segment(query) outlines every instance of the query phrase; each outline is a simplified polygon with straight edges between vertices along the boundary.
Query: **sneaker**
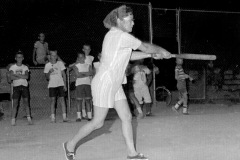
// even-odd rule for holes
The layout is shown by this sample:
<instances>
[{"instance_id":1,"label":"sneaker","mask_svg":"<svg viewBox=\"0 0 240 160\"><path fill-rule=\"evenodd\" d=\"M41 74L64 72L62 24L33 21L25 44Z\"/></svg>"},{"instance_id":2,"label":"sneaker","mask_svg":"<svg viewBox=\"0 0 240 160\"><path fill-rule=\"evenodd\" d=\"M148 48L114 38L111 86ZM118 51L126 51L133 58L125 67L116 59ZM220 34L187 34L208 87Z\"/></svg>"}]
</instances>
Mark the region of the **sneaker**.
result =
<instances>
[{"instance_id":1,"label":"sneaker","mask_svg":"<svg viewBox=\"0 0 240 160\"><path fill-rule=\"evenodd\" d=\"M83 117L81 118L84 120L91 121L92 119L93 118Z\"/></svg>"},{"instance_id":2,"label":"sneaker","mask_svg":"<svg viewBox=\"0 0 240 160\"><path fill-rule=\"evenodd\" d=\"M33 123L31 119L29 120L28 121L28 125L33 125Z\"/></svg>"},{"instance_id":3,"label":"sneaker","mask_svg":"<svg viewBox=\"0 0 240 160\"><path fill-rule=\"evenodd\" d=\"M89 119L85 116L83 116L82 118L83 120L87 120Z\"/></svg>"},{"instance_id":4,"label":"sneaker","mask_svg":"<svg viewBox=\"0 0 240 160\"><path fill-rule=\"evenodd\" d=\"M77 122L81 122L81 118L77 118L76 121Z\"/></svg>"},{"instance_id":5,"label":"sneaker","mask_svg":"<svg viewBox=\"0 0 240 160\"><path fill-rule=\"evenodd\" d=\"M87 118L88 122L89 121L93 120L91 118Z\"/></svg>"},{"instance_id":6,"label":"sneaker","mask_svg":"<svg viewBox=\"0 0 240 160\"><path fill-rule=\"evenodd\" d=\"M188 110L186 107L182 109L184 110L181 112L185 115L189 115Z\"/></svg>"},{"instance_id":7,"label":"sneaker","mask_svg":"<svg viewBox=\"0 0 240 160\"><path fill-rule=\"evenodd\" d=\"M70 120L68 119L63 119L64 124L66 122L70 122Z\"/></svg>"},{"instance_id":8,"label":"sneaker","mask_svg":"<svg viewBox=\"0 0 240 160\"><path fill-rule=\"evenodd\" d=\"M152 116L152 114L153 113L150 112L146 113L146 116Z\"/></svg>"},{"instance_id":9,"label":"sneaker","mask_svg":"<svg viewBox=\"0 0 240 160\"><path fill-rule=\"evenodd\" d=\"M127 160L148 160L148 158L143 155L144 154L139 153L135 156L127 156Z\"/></svg>"},{"instance_id":10,"label":"sneaker","mask_svg":"<svg viewBox=\"0 0 240 160\"><path fill-rule=\"evenodd\" d=\"M67 142L65 142L64 144L63 142L63 147L65 154L66 160L75 160L75 153L73 152L68 151L67 146Z\"/></svg>"},{"instance_id":11,"label":"sneaker","mask_svg":"<svg viewBox=\"0 0 240 160\"><path fill-rule=\"evenodd\" d=\"M172 109L174 112L179 113L177 107L176 109L174 105L172 108Z\"/></svg>"},{"instance_id":12,"label":"sneaker","mask_svg":"<svg viewBox=\"0 0 240 160\"><path fill-rule=\"evenodd\" d=\"M143 113L140 113L137 115L137 119L143 119L144 117Z\"/></svg>"}]
</instances>

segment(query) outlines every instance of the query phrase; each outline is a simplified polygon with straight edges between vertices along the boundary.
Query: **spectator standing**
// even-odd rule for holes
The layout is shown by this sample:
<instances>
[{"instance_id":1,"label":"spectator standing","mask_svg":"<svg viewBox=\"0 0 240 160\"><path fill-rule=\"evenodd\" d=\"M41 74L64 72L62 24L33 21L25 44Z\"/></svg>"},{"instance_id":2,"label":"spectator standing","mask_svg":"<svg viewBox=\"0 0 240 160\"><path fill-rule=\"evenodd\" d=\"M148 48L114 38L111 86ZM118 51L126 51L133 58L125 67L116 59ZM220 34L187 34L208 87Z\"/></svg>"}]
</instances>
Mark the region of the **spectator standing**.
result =
<instances>
[{"instance_id":1,"label":"spectator standing","mask_svg":"<svg viewBox=\"0 0 240 160\"><path fill-rule=\"evenodd\" d=\"M187 88L186 79L189 79L191 82L193 79L193 78L189 76L189 75L185 73L183 67L182 68L183 63L183 59L179 58L177 58L176 61L175 74L175 78L177 81L177 87L179 94L179 101L171 108L175 111L178 112L179 109L182 104L183 106L183 110L182 112L184 115L188 115L188 93Z\"/></svg>"},{"instance_id":2,"label":"spectator standing","mask_svg":"<svg viewBox=\"0 0 240 160\"><path fill-rule=\"evenodd\" d=\"M40 33L38 37L39 40L34 43L33 57L33 61L34 65L45 65L48 61L48 57L49 53L48 44L49 43L45 42L45 35L44 33Z\"/></svg>"},{"instance_id":3,"label":"spectator standing","mask_svg":"<svg viewBox=\"0 0 240 160\"><path fill-rule=\"evenodd\" d=\"M45 65L44 72L47 79L48 80L49 80L48 86L49 92L49 96L51 99L51 121L52 123L56 123L56 116L55 118L56 110L56 104L57 98L59 98L62 109L63 122L68 122L67 115L66 105L65 100L65 91L67 90L66 85L66 76L65 69L66 69L62 61L57 61L58 58L57 51L50 51L50 62L49 62Z\"/></svg>"},{"instance_id":4,"label":"spectator standing","mask_svg":"<svg viewBox=\"0 0 240 160\"><path fill-rule=\"evenodd\" d=\"M93 65L92 67L94 58L91 54L90 56L91 50L91 45L87 43L86 42L83 46L82 50L85 55L85 63L90 65L90 68L93 69ZM84 119L89 119L85 117L87 117L86 108L86 102L84 97L82 103L83 103L82 108L82 115ZM93 107L92 106L92 101L90 98L90 103L91 111ZM90 76L90 80L92 80L92 76Z\"/></svg>"},{"instance_id":5,"label":"spectator standing","mask_svg":"<svg viewBox=\"0 0 240 160\"><path fill-rule=\"evenodd\" d=\"M133 116L137 116L137 120L138 119L140 119L144 118L143 112L142 111L142 107L139 103L139 102L134 93L133 84L134 79L133 81L132 65L133 64L129 63L126 70L127 82L127 84L124 84L123 87L124 90L126 95L127 95L127 98L131 105L129 105ZM135 108L137 111L137 115L135 113Z\"/></svg>"},{"instance_id":6,"label":"spectator standing","mask_svg":"<svg viewBox=\"0 0 240 160\"><path fill-rule=\"evenodd\" d=\"M100 65L101 53L100 51L98 54L98 61L94 62L93 63L93 67L94 75L97 73Z\"/></svg>"},{"instance_id":7,"label":"spectator standing","mask_svg":"<svg viewBox=\"0 0 240 160\"><path fill-rule=\"evenodd\" d=\"M91 106L91 102L90 102L92 98L91 89L91 81L90 76L92 76L93 75L92 68L89 64L86 63L85 58L86 60L85 54L80 52L79 54L78 52L78 63L73 68L77 79L76 80L76 90L77 108L77 122L80 122L82 118L81 116L82 106L83 102L82 104L83 99L85 99L86 108L87 112L87 119L90 121L92 119Z\"/></svg>"},{"instance_id":8,"label":"spectator standing","mask_svg":"<svg viewBox=\"0 0 240 160\"><path fill-rule=\"evenodd\" d=\"M134 93L136 97L137 98L140 105L142 105L143 111L144 116L150 116L151 114L151 105L152 101L148 86L147 81L147 75L150 75L151 73L150 69L146 66L142 64L142 61L138 61L140 62L134 66L133 69L133 75L134 73L133 81L134 81L133 85Z\"/></svg>"},{"instance_id":9,"label":"spectator standing","mask_svg":"<svg viewBox=\"0 0 240 160\"><path fill-rule=\"evenodd\" d=\"M13 91L12 95L13 103L12 112L12 116L11 125L15 126L16 125L16 121L18 109L18 107L20 100L19 100L22 96L23 103L27 116L28 123L29 125L33 124L32 121L31 116L31 112L29 102L29 92L28 83L27 79L29 78L29 68L25 65L22 63L24 59L24 57L23 53L19 51L20 52L17 52L15 56L16 64L11 65L9 69L10 73L10 80L14 81L13 82Z\"/></svg>"}]
</instances>

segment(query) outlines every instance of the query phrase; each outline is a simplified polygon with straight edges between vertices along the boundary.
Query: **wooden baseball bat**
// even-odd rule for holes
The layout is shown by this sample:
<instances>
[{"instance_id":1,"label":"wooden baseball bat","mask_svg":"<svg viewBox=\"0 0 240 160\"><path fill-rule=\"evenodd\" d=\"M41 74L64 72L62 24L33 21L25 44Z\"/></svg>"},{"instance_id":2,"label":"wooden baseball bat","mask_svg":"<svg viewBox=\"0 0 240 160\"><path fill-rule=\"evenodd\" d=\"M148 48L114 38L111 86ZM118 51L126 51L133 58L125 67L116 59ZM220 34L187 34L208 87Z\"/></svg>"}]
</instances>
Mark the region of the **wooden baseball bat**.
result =
<instances>
[{"instance_id":1,"label":"wooden baseball bat","mask_svg":"<svg viewBox=\"0 0 240 160\"><path fill-rule=\"evenodd\" d=\"M216 60L216 55L211 55L197 54L172 54L172 57L175 58L189 59L196 60Z\"/></svg>"}]
</instances>

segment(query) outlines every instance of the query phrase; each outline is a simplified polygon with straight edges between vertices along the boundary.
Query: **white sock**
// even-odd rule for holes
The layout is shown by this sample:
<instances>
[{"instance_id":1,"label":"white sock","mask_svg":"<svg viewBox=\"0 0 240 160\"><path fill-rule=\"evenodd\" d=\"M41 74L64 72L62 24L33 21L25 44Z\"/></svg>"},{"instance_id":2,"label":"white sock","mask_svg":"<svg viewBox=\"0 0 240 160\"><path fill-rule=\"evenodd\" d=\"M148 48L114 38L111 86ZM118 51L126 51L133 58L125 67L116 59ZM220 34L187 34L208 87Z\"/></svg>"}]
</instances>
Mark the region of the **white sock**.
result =
<instances>
[{"instance_id":1,"label":"white sock","mask_svg":"<svg viewBox=\"0 0 240 160\"><path fill-rule=\"evenodd\" d=\"M27 116L27 120L30 121L31 121L31 117L29 116Z\"/></svg>"},{"instance_id":2,"label":"white sock","mask_svg":"<svg viewBox=\"0 0 240 160\"><path fill-rule=\"evenodd\" d=\"M87 112L88 118L91 119L92 119L92 112Z\"/></svg>"},{"instance_id":3,"label":"white sock","mask_svg":"<svg viewBox=\"0 0 240 160\"><path fill-rule=\"evenodd\" d=\"M15 125L16 123L16 119L14 118L12 118L11 123L11 125Z\"/></svg>"},{"instance_id":4,"label":"white sock","mask_svg":"<svg viewBox=\"0 0 240 160\"><path fill-rule=\"evenodd\" d=\"M176 103L174 107L177 109L179 108L180 104L178 103Z\"/></svg>"},{"instance_id":5,"label":"white sock","mask_svg":"<svg viewBox=\"0 0 240 160\"><path fill-rule=\"evenodd\" d=\"M143 113L141 108L139 107L137 107L137 110L139 114L142 114Z\"/></svg>"},{"instance_id":6,"label":"white sock","mask_svg":"<svg viewBox=\"0 0 240 160\"><path fill-rule=\"evenodd\" d=\"M77 112L77 118L80 118L81 120L81 112Z\"/></svg>"},{"instance_id":7,"label":"white sock","mask_svg":"<svg viewBox=\"0 0 240 160\"><path fill-rule=\"evenodd\" d=\"M55 114L51 114L51 118L54 119L55 119Z\"/></svg>"},{"instance_id":8,"label":"white sock","mask_svg":"<svg viewBox=\"0 0 240 160\"><path fill-rule=\"evenodd\" d=\"M66 113L61 114L63 115L63 119L66 119Z\"/></svg>"},{"instance_id":9,"label":"white sock","mask_svg":"<svg viewBox=\"0 0 240 160\"><path fill-rule=\"evenodd\" d=\"M84 117L88 116L86 114L86 110L84 109L82 109L82 116Z\"/></svg>"},{"instance_id":10,"label":"white sock","mask_svg":"<svg viewBox=\"0 0 240 160\"><path fill-rule=\"evenodd\" d=\"M183 113L187 113L188 111L188 110L187 106L183 106Z\"/></svg>"}]
</instances>

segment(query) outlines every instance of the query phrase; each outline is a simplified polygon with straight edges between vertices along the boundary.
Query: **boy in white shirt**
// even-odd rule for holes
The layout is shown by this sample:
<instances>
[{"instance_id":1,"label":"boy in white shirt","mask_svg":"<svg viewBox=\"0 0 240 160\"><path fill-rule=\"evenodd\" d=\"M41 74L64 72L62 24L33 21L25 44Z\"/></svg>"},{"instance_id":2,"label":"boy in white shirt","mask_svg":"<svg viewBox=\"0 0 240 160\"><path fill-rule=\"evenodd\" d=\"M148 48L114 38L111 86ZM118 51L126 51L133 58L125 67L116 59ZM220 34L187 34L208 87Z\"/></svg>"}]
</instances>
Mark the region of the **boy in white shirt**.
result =
<instances>
[{"instance_id":1,"label":"boy in white shirt","mask_svg":"<svg viewBox=\"0 0 240 160\"><path fill-rule=\"evenodd\" d=\"M14 64L9 68L10 74L10 78L13 82L13 92L12 97L13 101L12 116L11 125L15 126L16 124L17 111L17 107L19 104L19 98L23 97L23 105L24 105L26 109L25 109L26 111L28 123L30 125L32 124L30 107L29 102L29 91L27 79L29 78L29 70L27 66L23 64L22 63L22 62L24 59L23 53L21 52L17 52L15 56L16 64Z\"/></svg>"},{"instance_id":2,"label":"boy in white shirt","mask_svg":"<svg viewBox=\"0 0 240 160\"><path fill-rule=\"evenodd\" d=\"M85 55L85 63L90 65L91 69L92 68L92 64L93 64L94 57L90 55L91 49L91 45L87 43L84 43L83 46L82 50ZM82 104L83 102L82 107L82 113L83 119L85 119L87 115L85 108L85 99L83 99ZM70 69L71 68L78 63L79 63L79 59L77 58L76 62L72 64L69 65ZM91 107L92 109L92 100L90 101ZM89 78L92 80L92 77Z\"/></svg>"},{"instance_id":3,"label":"boy in white shirt","mask_svg":"<svg viewBox=\"0 0 240 160\"><path fill-rule=\"evenodd\" d=\"M92 63L94 59L94 57L90 55L91 49L91 45L86 43L83 45L83 47L82 51L84 52L86 58L85 59L85 63L90 64L88 65L92 65Z\"/></svg>"},{"instance_id":4,"label":"boy in white shirt","mask_svg":"<svg viewBox=\"0 0 240 160\"><path fill-rule=\"evenodd\" d=\"M84 46L83 47L82 50L85 55L85 63L89 64L92 69L92 65L93 63L94 57L90 55L91 49L91 45L87 43L86 43L82 45ZM83 99L82 114L85 119L86 116L86 112L85 99ZM92 100L90 100L90 103L92 109ZM92 81L92 76L90 78Z\"/></svg>"},{"instance_id":5,"label":"boy in white shirt","mask_svg":"<svg viewBox=\"0 0 240 160\"><path fill-rule=\"evenodd\" d=\"M51 99L51 121L52 123L56 123L56 118L55 116L56 110L55 106L57 98L59 97L62 108L63 123L64 122L68 122L67 116L66 113L66 106L64 96L65 98L65 91L67 90L66 85L66 76L65 69L66 69L62 61L57 61L58 58L57 51L50 51L50 62L49 62L45 65L44 72L46 77L49 82L48 86L49 90L49 96Z\"/></svg>"},{"instance_id":6,"label":"boy in white shirt","mask_svg":"<svg viewBox=\"0 0 240 160\"><path fill-rule=\"evenodd\" d=\"M78 53L78 63L73 67L76 77L77 77L76 82L76 90L77 108L77 122L80 122L82 118L81 115L83 114L81 114L83 103L83 99L85 100L88 120L90 120L92 119L91 106L91 102L90 102L92 98L91 89L91 78L90 78L93 74L91 65L87 64L85 60L86 58L84 53Z\"/></svg>"}]
</instances>

